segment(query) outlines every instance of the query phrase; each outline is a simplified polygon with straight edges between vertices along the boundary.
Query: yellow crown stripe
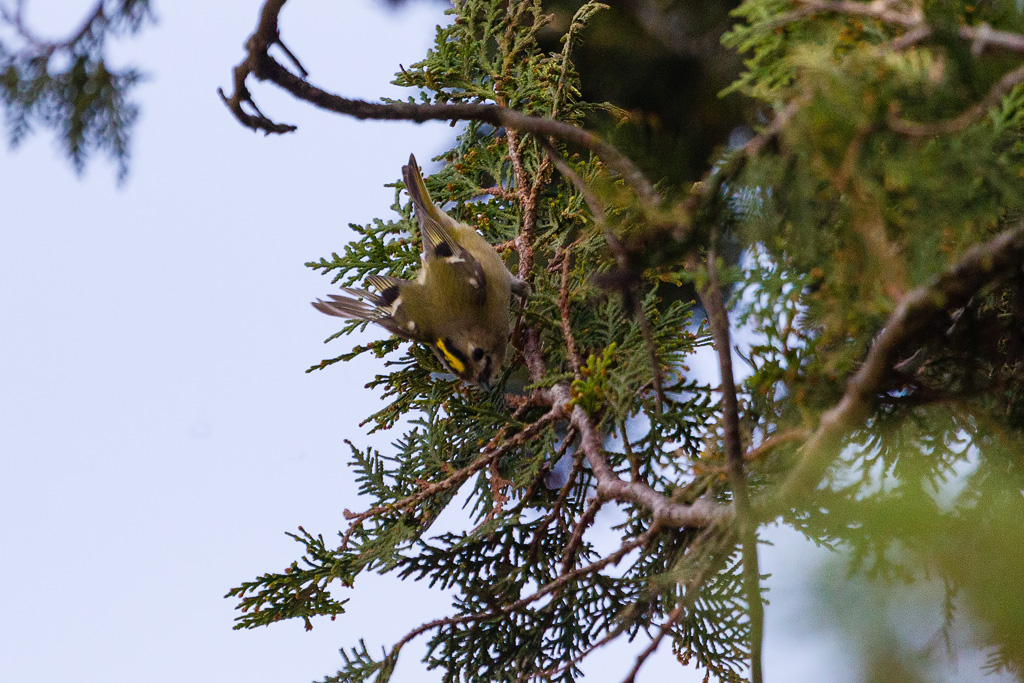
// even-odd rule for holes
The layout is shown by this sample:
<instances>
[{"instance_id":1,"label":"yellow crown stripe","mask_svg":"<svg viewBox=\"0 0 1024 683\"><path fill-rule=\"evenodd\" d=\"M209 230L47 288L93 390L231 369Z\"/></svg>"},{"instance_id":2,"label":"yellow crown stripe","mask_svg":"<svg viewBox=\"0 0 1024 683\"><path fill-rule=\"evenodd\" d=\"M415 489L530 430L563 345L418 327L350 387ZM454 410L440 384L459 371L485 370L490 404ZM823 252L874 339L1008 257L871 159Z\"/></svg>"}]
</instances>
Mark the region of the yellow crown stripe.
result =
<instances>
[{"instance_id":1,"label":"yellow crown stripe","mask_svg":"<svg viewBox=\"0 0 1024 683\"><path fill-rule=\"evenodd\" d=\"M452 369L457 373L462 373L465 371L465 367L464 363L447 349L442 339L437 339L436 342L437 347L441 350L444 356Z\"/></svg>"}]
</instances>

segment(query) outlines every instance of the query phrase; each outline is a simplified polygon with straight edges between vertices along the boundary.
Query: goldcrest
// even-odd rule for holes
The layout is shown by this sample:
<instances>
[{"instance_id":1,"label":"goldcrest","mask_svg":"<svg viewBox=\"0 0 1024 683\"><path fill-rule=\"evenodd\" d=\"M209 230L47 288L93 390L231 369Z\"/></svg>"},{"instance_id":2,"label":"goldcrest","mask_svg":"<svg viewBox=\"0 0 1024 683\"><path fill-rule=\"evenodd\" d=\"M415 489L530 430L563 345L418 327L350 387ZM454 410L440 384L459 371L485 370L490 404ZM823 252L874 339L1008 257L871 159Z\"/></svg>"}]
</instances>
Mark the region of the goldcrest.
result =
<instances>
[{"instance_id":1,"label":"goldcrest","mask_svg":"<svg viewBox=\"0 0 1024 683\"><path fill-rule=\"evenodd\" d=\"M435 205L430 198L414 157L410 155L409 164L403 167L403 176L415 210L422 236L421 268L413 281L381 275L366 276L365 289L343 288L348 296L328 295L328 301L317 300L312 305L323 313L347 319L373 322L399 337L426 344L446 368L466 382L487 386L503 364L511 328L511 294L526 295L527 283L512 276L496 251L473 227L455 220Z\"/></svg>"}]
</instances>

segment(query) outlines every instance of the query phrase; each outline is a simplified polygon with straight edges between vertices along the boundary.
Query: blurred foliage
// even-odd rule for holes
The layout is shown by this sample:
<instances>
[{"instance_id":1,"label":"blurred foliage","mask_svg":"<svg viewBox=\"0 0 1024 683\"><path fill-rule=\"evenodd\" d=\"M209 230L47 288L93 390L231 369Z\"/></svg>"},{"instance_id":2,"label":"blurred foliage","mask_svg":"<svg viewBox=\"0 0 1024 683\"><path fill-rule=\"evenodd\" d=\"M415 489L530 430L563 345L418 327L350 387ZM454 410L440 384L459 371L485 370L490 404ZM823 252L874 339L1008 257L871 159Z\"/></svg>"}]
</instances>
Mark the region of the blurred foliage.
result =
<instances>
[{"instance_id":1,"label":"blurred foliage","mask_svg":"<svg viewBox=\"0 0 1024 683\"><path fill-rule=\"evenodd\" d=\"M824 12L784 16L795 7L786 0L748 0L737 12L744 21L725 40L748 54L748 69L732 88L779 112L794 112L774 144L746 164L734 206L744 217L732 224L741 243L748 246L749 267L740 277L742 319L757 333L749 354L747 427L754 436L814 424L824 409L840 400L845 384L904 295L960 259L971 246L1018 225L1024 212L1024 88L1016 86L975 122L943 134L912 136L901 132L893 119L927 122L952 119L981 99L1006 72L1020 65L1020 55L995 50L979 53L947 27L990 25L1011 32L1024 31L1024 19L1012 2L925 3L925 19L940 28L929 38L897 50L892 47L903 30L875 19ZM1024 608L1014 587L1022 580L1021 529L1024 524L1024 363L1024 272L1019 268L977 292L965 307L947 311L906 348L877 396L877 412L849 438L843 458L812 507L793 510L785 519L817 543L842 549L850 584L833 574L823 588L864 663L863 680L936 680L935 667L945 653L985 647L991 668L1022 675ZM893 595L932 590L936 585L944 596L937 631L943 646L908 637L922 622L915 606ZM784 448L771 457L784 470L789 456ZM958 639L941 637L954 632L970 634Z\"/></svg>"},{"instance_id":2,"label":"blurred foliage","mask_svg":"<svg viewBox=\"0 0 1024 683\"><path fill-rule=\"evenodd\" d=\"M635 159L649 177L662 184L663 193L672 197L683 193L706 172L708 159L729 143L730 136L746 123L743 98L718 96L738 75L742 66L737 53L722 46L721 37L734 22L729 15L738 3L734 0L605 0L608 9L595 17L572 60L579 73L582 97L589 102L607 102L615 107L590 115L586 124ZM553 51L577 8L583 4L580 0L546 0L543 8L554 17L538 38L543 49Z\"/></svg>"},{"instance_id":3,"label":"blurred foliage","mask_svg":"<svg viewBox=\"0 0 1024 683\"><path fill-rule=\"evenodd\" d=\"M119 182L123 182L128 171L130 133L138 115L138 107L129 98L130 93L143 77L135 68L114 68L106 61L105 48L108 40L140 31L145 24L154 21L150 0L121 0L106 2L100 0L75 32L65 39L43 39L33 33L23 12L26 6L21 3L0 13L0 26L12 37L0 41L0 96L11 147L16 146L39 125L52 129L76 171L82 173L92 152L103 152L117 164Z\"/></svg>"},{"instance_id":4,"label":"blurred foliage","mask_svg":"<svg viewBox=\"0 0 1024 683\"><path fill-rule=\"evenodd\" d=\"M819 580L816 591L834 629L837 625L856 651L863 681L942 681L958 668L967 679L982 680L980 670L972 677L961 658L981 647L984 672L1001 672L1018 680L1024 675L1024 641L1021 637L1024 598L1017 588L1024 579L1024 506L1020 478L1004 478L1005 466L992 467L974 445L983 432L963 433L956 449L963 457L947 458L947 475L939 477L921 461L921 451L914 443L905 445L904 460L889 471L905 470L901 475L888 474L877 493L855 500L852 486L828 506L828 532L837 534L842 550ZM1000 459L1008 456L1019 461L1019 442L1007 453L1007 444L989 444L988 455ZM948 416L936 410L931 424L921 421L931 434L940 433ZM850 472L860 474L867 463L854 458Z\"/></svg>"}]
</instances>

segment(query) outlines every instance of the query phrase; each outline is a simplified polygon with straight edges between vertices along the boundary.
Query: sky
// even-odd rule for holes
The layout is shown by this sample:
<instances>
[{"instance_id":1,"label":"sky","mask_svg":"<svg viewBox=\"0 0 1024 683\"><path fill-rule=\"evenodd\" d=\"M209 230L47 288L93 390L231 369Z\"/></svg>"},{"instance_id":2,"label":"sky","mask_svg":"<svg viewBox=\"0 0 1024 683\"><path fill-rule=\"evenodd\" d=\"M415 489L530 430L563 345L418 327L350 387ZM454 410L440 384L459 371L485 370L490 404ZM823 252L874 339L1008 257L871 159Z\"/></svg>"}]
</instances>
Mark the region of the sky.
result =
<instances>
[{"instance_id":1,"label":"sky","mask_svg":"<svg viewBox=\"0 0 1024 683\"><path fill-rule=\"evenodd\" d=\"M423 622L452 612L448 596L418 583L371 575L360 577L345 614L305 632L300 620L251 631L233 631L234 604L222 597L228 589L267 571L280 571L299 556L301 547L283 534L300 526L328 537L344 526L343 510L360 508L343 439L384 449L398 434L369 438L358 425L378 398L363 386L380 369L371 358L306 375L306 367L382 333L322 345L339 323L308 306L331 289L328 280L302 264L340 250L353 233L346 226L387 214L401 167L412 151L428 171L453 134L447 125L360 122L314 110L265 85L252 86L258 105L270 118L300 126L290 136L266 137L241 128L222 105L215 90L226 87L262 4L257 0L156 2L159 25L112 47L115 60L136 64L150 76L136 93L143 112L134 134L130 176L119 189L112 166L97 157L78 178L47 131L31 136L17 150L0 149L0 354L0 553L0 615L0 681L104 683L206 681L304 683L335 673L342 663L337 651L365 639L374 652ZM281 17L283 36L317 83L339 94L370 99L405 94L388 84L399 65L418 61L432 42L435 24L447 20L436 2L412 2L397 12L378 2L306 2L290 2ZM822 626L808 587L820 562L795 533L769 529L762 570L771 573L765 662L770 681L854 681L841 651ZM29 0L29 19L41 32L58 35L77 25L92 0ZM589 681L621 681L645 641L602 649L583 665ZM665 645L638 680L700 681L704 674L680 668ZM418 661L424 650L416 643L401 654L395 682L439 680Z\"/></svg>"}]
</instances>

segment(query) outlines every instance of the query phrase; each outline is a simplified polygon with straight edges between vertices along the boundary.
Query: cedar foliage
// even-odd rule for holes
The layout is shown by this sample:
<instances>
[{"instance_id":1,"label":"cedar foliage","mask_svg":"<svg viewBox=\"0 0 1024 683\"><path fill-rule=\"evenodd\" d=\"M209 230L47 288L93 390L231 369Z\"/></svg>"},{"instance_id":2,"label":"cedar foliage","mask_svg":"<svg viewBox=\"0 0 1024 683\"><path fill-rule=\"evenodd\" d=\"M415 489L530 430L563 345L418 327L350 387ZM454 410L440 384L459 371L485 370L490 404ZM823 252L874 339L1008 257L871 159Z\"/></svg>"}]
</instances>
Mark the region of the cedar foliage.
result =
<instances>
[{"instance_id":1,"label":"cedar foliage","mask_svg":"<svg viewBox=\"0 0 1024 683\"><path fill-rule=\"evenodd\" d=\"M432 196L503 249L513 270L520 264L510 242L525 230L535 256L525 274L533 287L513 340L513 357L489 394L451 381L425 349L389 338L356 348L313 366L318 370L366 353L381 358L387 371L373 380L385 403L367 418L368 431L401 432L386 452L349 442L352 465L368 507L334 540L298 529L303 556L283 571L265 574L228 592L241 607L238 628L344 614L334 586L356 589L362 571L389 572L454 592L453 613L411 635L428 639L427 665L448 680L577 679L579 661L607 640L664 632L676 656L721 681L743 680L757 633L744 583L735 517L699 530L658 526L645 507L594 498L596 479L563 415L553 420L534 391L562 384L605 436L603 455L624 480L642 481L677 504L710 499L732 510L718 391L690 373L696 349L713 343L687 286L707 292L707 252L742 254L718 265L735 324L744 325L740 418L754 525L786 524L835 553L835 564L816 588L819 603L844 628L865 680L929 680L968 637L987 654L986 669L1020 677L1024 668L1024 476L1024 272L1020 265L980 282L963 304L945 305L906 341L869 397L871 412L842 438L838 456L817 488L788 500L777 495L827 411L849 396L848 384L907 297L993 237L1021 224L1024 200L1024 91L1019 82L1023 9L1011 0L870 3L817 0L745 0L723 42L746 58L746 69L727 91L764 131L757 148L725 149L709 161L704 180L678 199L692 165L679 163L680 150L708 147L674 139L660 151L657 134L635 145L635 121L618 106L583 101L580 82L602 83L600 54L625 54L605 26L580 78L573 57L603 5L580 2L557 51L550 51L552 26L539 0L457 0L429 55L396 77L422 103L490 102L580 125L615 119L623 125L601 133L645 157L638 164L657 178L663 203L647 207L596 158L572 148L558 148L604 206L611 237L626 252L617 259L592 209L529 135L472 122L464 127L428 185ZM99 2L77 30L62 41L39 41L21 22L19 3L0 16L0 96L12 145L40 126L53 128L77 171L99 150L116 161L123 180L136 107L128 98L141 73L106 64L106 40L135 32L152 19L149 0ZM374 272L406 277L418 267L418 230L398 184L392 217L355 227L360 239L310 265L347 286ZM389 680L406 639L377 655L362 640L342 651L343 667L327 681ZM431 525L454 502L468 501L463 529L439 533ZM530 380L522 367L527 334L535 334L545 368ZM610 553L596 543L592 525L619 536L622 546ZM687 16L688 6L667 0L655 8L668 18ZM624 84L656 100L664 81ZM1001 49L985 37L984 26L1010 37ZM563 329L563 314L579 354L577 369ZM657 405L652 358L665 392ZM653 6L624 2L639 17Z\"/></svg>"},{"instance_id":2,"label":"cedar foliage","mask_svg":"<svg viewBox=\"0 0 1024 683\"><path fill-rule=\"evenodd\" d=\"M628 502L610 523L573 429L528 397L536 389L571 382L573 399L605 433L605 457L622 478L644 482L676 503L709 500L731 505L718 392L689 372L695 350L712 342L683 284L707 292L707 251L742 253L738 266L718 265L735 323L744 326L739 414L755 528L784 523L833 551L844 572L826 576L819 590L861 657L865 680L928 679L943 654L888 623L925 624L920 596L938 587L942 620L935 635L955 651L965 630L987 651L989 670L1021 674L1024 603L1014 587L1024 582L1021 445L1024 427L1024 272L1019 265L980 284L963 306L932 302L939 312L913 333L868 399L871 413L844 436L823 483L786 501L777 495L824 415L844 399L847 384L909 293L932 282L981 243L1018 225L1024 200L1024 88L995 91L995 105L960 125L924 135L907 132L914 124L949 121L981 100L1020 60L1019 53L965 42L959 29L987 24L1010 33L1024 31L1024 19L1012 2L931 2L920 7L929 34L908 40L907 25L876 14L877 4L746 0L724 42L747 56L746 70L729 89L762 111L762 145L723 150L688 196L647 207L593 155L559 149L603 204L618 259L580 190L556 172L532 136L479 123L466 124L427 185L434 199L503 248L514 272L518 253L509 242L524 233L535 253L526 276L533 287L513 340L514 356L489 394L451 381L425 349L388 338L319 362L318 370L369 352L389 369L372 382L386 402L365 420L371 431L394 430L403 416L413 416L388 453L349 443L355 473L370 507L353 515L335 543L300 529L301 560L231 590L241 609L237 628L343 613L331 583L356 588L363 571L389 572L454 591L453 613L409 635L428 639L427 665L448 681L575 680L585 654L610 639L663 632L680 661L695 663L717 681L742 681L757 638L732 515L702 530L653 525L649 510ZM489 102L577 124L610 107L582 101L571 55L601 4L582 4L555 54L538 47L546 19L539 1L457 0L426 59L397 75L396 83L418 90L411 103ZM370 272L407 277L418 267L418 230L398 184L392 217L354 228L360 237L339 253L308 264L344 286L358 283ZM343 652L343 668L327 681L389 680L407 638L375 656L363 641ZM464 529L437 534L430 527L447 505L468 499ZM537 334L544 372L528 380L522 367L527 331ZM603 556L585 529L611 523L623 546ZM652 357L664 387L664 405L657 406ZM577 370L562 324L563 314L580 356ZM881 8L916 16L908 4Z\"/></svg>"},{"instance_id":3,"label":"cedar foliage","mask_svg":"<svg viewBox=\"0 0 1024 683\"><path fill-rule=\"evenodd\" d=\"M657 274L647 276L643 302L665 376L666 404L656 412L650 364L638 322L624 310L622 298L598 288L592 276L612 270L614 262L577 189L555 173L536 141L472 122L459 134L441 172L425 179L432 198L456 217L474 225L495 245L514 239L525 220L533 221L535 265L529 277L532 288L520 325L538 331L547 371L537 382L524 379L521 358L514 357L489 393L451 381L427 349L388 338L316 364L317 370L368 352L384 359L391 370L369 384L382 390L385 405L366 419L371 431L391 429L402 415L417 415L390 453L349 445L360 491L379 512L357 526L338 548L327 551L321 536L294 535L306 548L303 561L281 574L268 574L231 591L244 609L238 627L344 611L326 590L333 579L357 586L360 571L390 572L455 591L454 619L429 635L428 667L444 669L443 680L503 680L566 667L557 678L571 681L579 670L569 662L612 631L630 635L657 624L674 607L682 589L678 579L697 565L713 562L722 567L674 633L680 648L726 680L738 680L746 652L738 569L731 551L709 541L693 556L689 533L670 531L655 536L612 573L587 573L562 585L551 597L507 614L458 622L458 618L500 610L565 573L600 558L586 536L569 559L563 558L573 532L589 507L594 481L563 422L551 422L488 469L459 477L476 462L483 448L525 430L549 410L543 405L514 405L532 389L574 379L569 353L559 322L563 259L569 259L567 289L573 336L585 365L574 387L575 400L593 412L622 445L607 452L614 467L632 468L659 489L686 499L717 485L712 474L693 479L690 459L680 454L705 450L704 440L715 419L711 387L688 376L685 359L709 339L694 323L692 303L659 301ZM397 84L420 89L413 102L491 101L566 121L579 121L592 106L580 101L570 53L599 4L590 3L577 12L560 54L544 54L535 39L545 22L540 3L456 2L453 23L438 30L434 47L424 60L398 73ZM409 278L419 266L419 232L404 193L398 192L392 219L351 226L360 236L343 251L309 264L347 287L373 272ZM362 642L345 654L345 667L328 681L387 680L399 652L375 658ZM537 193L536 217L528 218L514 196L492 196L488 187L517 188L509 147L514 144L529 190ZM469 497L466 529L430 536L430 525L461 490ZM618 533L632 541L649 530L649 514L633 508ZM411 505L400 506L430 483L452 480L456 482ZM602 173L597 160L576 156L573 164L585 178ZM708 452L701 464L713 470L717 456ZM339 335L365 325L349 321Z\"/></svg>"}]
</instances>

